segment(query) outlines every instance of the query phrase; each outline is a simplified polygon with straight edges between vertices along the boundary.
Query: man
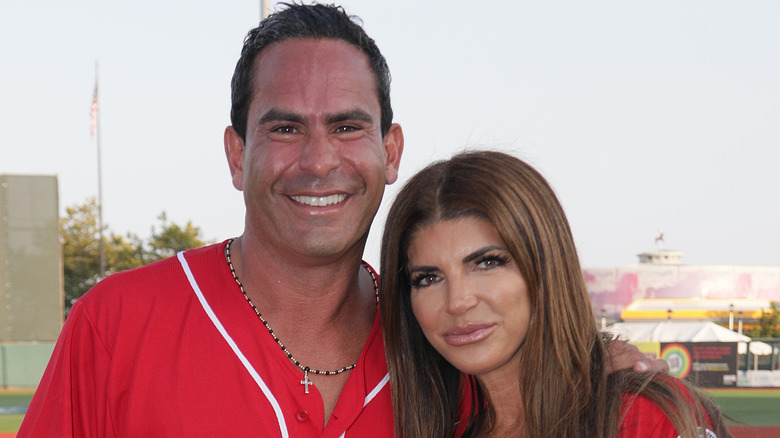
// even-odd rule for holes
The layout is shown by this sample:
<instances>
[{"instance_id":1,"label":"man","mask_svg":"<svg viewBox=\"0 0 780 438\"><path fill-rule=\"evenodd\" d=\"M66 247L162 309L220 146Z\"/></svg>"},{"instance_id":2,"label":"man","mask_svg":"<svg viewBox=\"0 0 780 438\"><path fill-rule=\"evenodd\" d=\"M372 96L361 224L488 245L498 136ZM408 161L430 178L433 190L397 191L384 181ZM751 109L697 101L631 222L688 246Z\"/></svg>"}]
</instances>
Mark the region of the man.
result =
<instances>
[{"instance_id":1,"label":"man","mask_svg":"<svg viewBox=\"0 0 780 438\"><path fill-rule=\"evenodd\" d=\"M402 128L392 122L387 64L373 41L339 7L292 5L268 18L247 36L233 79L231 122L223 137L234 186L244 194L246 213L244 233L236 239L194 250L133 271L116 274L102 281L74 305L18 436L137 436L392 437L392 415L381 331L376 315L378 294L374 271L360 262L370 225L386 185L395 182L403 146Z\"/></svg>"}]
</instances>

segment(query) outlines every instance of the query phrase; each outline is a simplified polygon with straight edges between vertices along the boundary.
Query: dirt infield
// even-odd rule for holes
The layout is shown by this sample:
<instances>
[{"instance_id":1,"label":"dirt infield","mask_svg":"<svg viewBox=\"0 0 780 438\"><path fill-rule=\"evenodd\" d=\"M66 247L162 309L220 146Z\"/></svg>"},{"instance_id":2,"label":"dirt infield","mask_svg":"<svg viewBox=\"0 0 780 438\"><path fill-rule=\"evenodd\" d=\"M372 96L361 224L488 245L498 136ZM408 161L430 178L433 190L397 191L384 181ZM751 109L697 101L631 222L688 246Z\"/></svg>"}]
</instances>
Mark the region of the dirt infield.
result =
<instances>
[{"instance_id":1,"label":"dirt infield","mask_svg":"<svg viewBox=\"0 0 780 438\"><path fill-rule=\"evenodd\" d=\"M729 430L732 434L734 438L775 438L780 437L780 426L729 426ZM0 438L4 438L1 435Z\"/></svg>"}]
</instances>

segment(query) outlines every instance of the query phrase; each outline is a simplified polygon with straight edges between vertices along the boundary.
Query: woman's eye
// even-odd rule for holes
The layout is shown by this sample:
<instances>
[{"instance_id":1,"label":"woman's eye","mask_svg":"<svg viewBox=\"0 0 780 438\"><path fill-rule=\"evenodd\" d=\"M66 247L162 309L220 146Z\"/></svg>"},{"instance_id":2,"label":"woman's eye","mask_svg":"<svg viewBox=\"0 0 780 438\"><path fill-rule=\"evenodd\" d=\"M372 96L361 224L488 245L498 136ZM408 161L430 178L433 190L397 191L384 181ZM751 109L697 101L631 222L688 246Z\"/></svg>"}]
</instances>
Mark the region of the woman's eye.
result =
<instances>
[{"instance_id":1,"label":"woman's eye","mask_svg":"<svg viewBox=\"0 0 780 438\"><path fill-rule=\"evenodd\" d=\"M438 277L433 274L425 274L414 277L412 281L412 287L425 287L429 286L437 281Z\"/></svg>"},{"instance_id":2,"label":"woman's eye","mask_svg":"<svg viewBox=\"0 0 780 438\"><path fill-rule=\"evenodd\" d=\"M482 269L490 269L504 265L508 262L508 258L501 256L495 255L493 256L488 256L481 259L477 262L476 267Z\"/></svg>"}]
</instances>

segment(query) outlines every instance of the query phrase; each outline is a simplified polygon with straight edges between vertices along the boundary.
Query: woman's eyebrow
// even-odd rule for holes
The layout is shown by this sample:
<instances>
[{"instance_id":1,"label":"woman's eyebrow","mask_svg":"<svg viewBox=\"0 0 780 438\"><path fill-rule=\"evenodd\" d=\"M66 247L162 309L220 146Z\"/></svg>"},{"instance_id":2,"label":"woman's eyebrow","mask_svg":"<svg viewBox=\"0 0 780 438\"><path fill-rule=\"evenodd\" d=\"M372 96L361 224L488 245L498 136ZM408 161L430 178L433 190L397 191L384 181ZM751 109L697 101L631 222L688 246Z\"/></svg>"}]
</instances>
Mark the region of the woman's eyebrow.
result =
<instances>
[{"instance_id":1,"label":"woman's eyebrow","mask_svg":"<svg viewBox=\"0 0 780 438\"><path fill-rule=\"evenodd\" d=\"M414 266L409 268L409 273L422 272L429 272L438 270L438 268L434 266Z\"/></svg>"},{"instance_id":2,"label":"woman's eyebrow","mask_svg":"<svg viewBox=\"0 0 780 438\"><path fill-rule=\"evenodd\" d=\"M506 250L506 248L501 246L495 245L484 247L471 253L462 259L462 264L466 264L478 258L491 251L496 250Z\"/></svg>"}]
</instances>

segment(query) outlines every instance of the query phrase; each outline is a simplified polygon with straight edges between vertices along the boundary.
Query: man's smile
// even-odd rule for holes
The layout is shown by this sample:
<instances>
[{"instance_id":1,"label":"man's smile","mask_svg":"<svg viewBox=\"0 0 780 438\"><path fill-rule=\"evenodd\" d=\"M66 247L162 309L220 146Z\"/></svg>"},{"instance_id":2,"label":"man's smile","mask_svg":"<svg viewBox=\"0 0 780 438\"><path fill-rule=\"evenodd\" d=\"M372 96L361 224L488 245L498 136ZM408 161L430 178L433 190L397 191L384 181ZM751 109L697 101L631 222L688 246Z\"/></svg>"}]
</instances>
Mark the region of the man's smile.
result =
<instances>
[{"instance_id":1,"label":"man's smile","mask_svg":"<svg viewBox=\"0 0 780 438\"><path fill-rule=\"evenodd\" d=\"M291 199L302 204L319 207L322 206L326 206L340 203L346 199L348 195L341 193L343 194L336 194L325 196L290 196Z\"/></svg>"}]
</instances>

